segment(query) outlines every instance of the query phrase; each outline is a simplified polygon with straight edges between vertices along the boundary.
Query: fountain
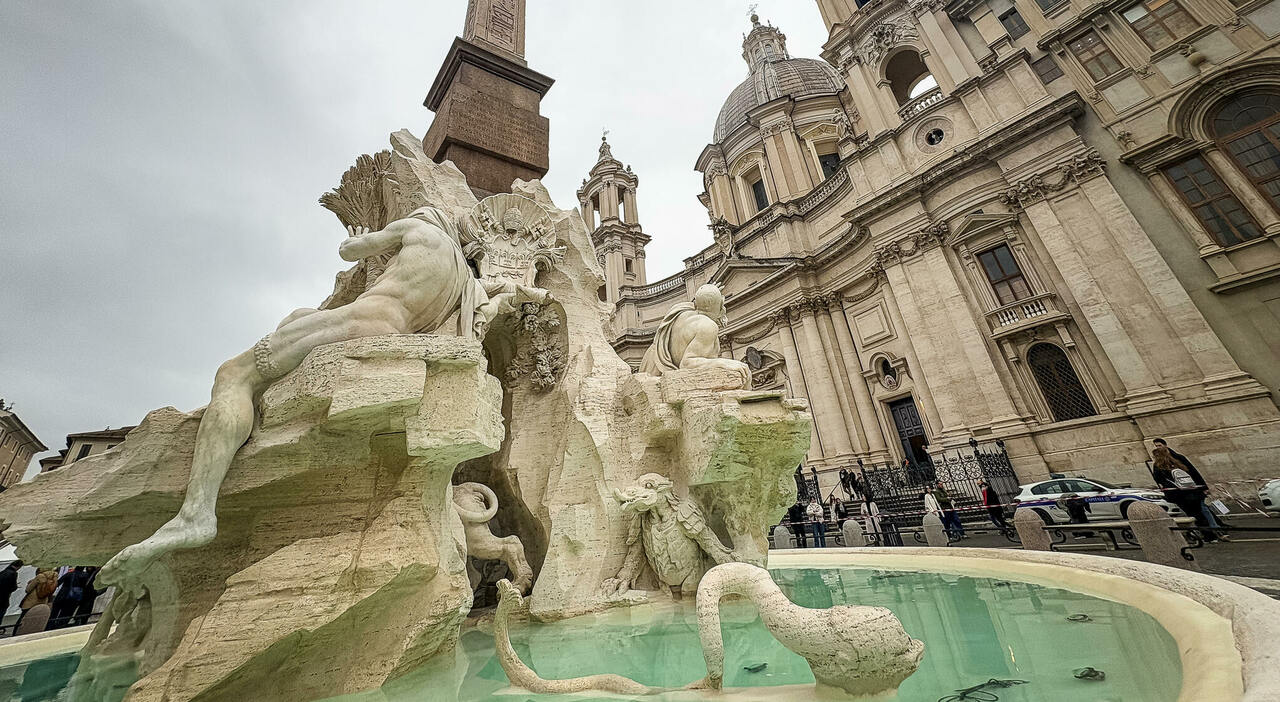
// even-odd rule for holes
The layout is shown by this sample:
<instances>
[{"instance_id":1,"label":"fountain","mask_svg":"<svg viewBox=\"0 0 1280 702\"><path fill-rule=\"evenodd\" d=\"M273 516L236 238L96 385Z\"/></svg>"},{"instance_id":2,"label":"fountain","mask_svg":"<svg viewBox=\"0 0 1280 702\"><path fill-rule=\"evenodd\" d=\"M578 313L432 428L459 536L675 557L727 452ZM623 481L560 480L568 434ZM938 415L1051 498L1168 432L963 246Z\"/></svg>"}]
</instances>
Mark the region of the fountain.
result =
<instances>
[{"instance_id":1,"label":"fountain","mask_svg":"<svg viewBox=\"0 0 1280 702\"><path fill-rule=\"evenodd\" d=\"M117 587L115 601L91 634L0 646L0 678L86 701L396 699L525 699L585 690L669 699L844 699L872 696L932 700L977 678L1026 677L1036 699L1066 680L1035 631L1069 640L1076 652L1141 650L1142 662L1095 657L1130 699L1265 700L1280 687L1266 647L1276 640L1275 602L1222 580L1144 564L1047 553L882 548L769 553L765 532L797 497L792 472L808 448L811 422L805 402L750 389L750 369L719 354L718 334L724 296L708 285L666 316L640 373L633 373L606 340L609 311L597 294L604 277L581 216L556 207L539 181L516 181L511 192L477 200L457 167L428 159L416 137L400 130L387 151L361 158L322 201L351 233L340 253L356 265L337 275L334 293L317 308L295 311L273 333L220 369L208 409L155 409L118 447L0 494L4 534L29 564L109 564L102 575ZM1107 626L1080 627L1045 602L1106 613ZM467 616L493 590L498 595L495 619ZM1145 665L1155 671L1147 690L1129 680ZM992 601L1025 615L1023 632Z\"/></svg>"}]
</instances>

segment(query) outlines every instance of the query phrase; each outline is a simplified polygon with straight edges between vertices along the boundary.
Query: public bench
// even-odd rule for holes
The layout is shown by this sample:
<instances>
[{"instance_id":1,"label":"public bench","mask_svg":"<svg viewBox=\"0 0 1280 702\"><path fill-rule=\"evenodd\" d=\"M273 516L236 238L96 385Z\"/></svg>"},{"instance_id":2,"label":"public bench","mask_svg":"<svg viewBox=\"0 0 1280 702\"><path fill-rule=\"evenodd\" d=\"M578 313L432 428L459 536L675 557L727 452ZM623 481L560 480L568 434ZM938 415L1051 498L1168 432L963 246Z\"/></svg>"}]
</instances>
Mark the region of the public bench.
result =
<instances>
[{"instance_id":1,"label":"public bench","mask_svg":"<svg viewBox=\"0 0 1280 702\"><path fill-rule=\"evenodd\" d=\"M1052 550L1058 550L1056 547L1066 542L1069 535L1092 533L1100 538L1107 550L1112 551L1128 547L1141 548L1131 529L1128 521L1106 521L1104 522L1093 522L1044 525L1044 529L1053 536ZM1195 520L1189 517L1174 518L1176 526L1183 527L1194 524ZM1129 546L1123 548L1120 544L1121 539Z\"/></svg>"}]
</instances>

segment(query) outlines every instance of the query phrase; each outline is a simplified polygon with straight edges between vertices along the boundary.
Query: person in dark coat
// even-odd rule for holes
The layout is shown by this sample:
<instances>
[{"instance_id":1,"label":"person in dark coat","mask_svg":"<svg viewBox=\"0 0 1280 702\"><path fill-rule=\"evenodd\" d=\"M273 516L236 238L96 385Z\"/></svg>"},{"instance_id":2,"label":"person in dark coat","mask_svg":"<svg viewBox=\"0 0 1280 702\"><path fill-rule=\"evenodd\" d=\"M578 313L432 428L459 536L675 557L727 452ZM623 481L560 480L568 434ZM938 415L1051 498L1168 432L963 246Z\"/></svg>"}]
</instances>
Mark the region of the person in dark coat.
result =
<instances>
[{"instance_id":1,"label":"person in dark coat","mask_svg":"<svg viewBox=\"0 0 1280 702\"><path fill-rule=\"evenodd\" d=\"M77 566L72 570L65 573L57 580L58 589L53 601L50 619L46 630L58 629L68 626L84 594L85 587L88 583L91 577L84 566Z\"/></svg>"},{"instance_id":2,"label":"person in dark coat","mask_svg":"<svg viewBox=\"0 0 1280 702\"><path fill-rule=\"evenodd\" d=\"M1213 529L1221 528L1221 524L1217 516L1207 504L1208 488L1207 482L1191 461L1184 455L1168 447L1167 442L1162 438L1153 439L1154 448L1167 450L1170 455L1201 489L1201 498L1199 505L1206 524ZM1226 533L1215 533L1224 540L1228 540ZM1197 515L1189 514L1188 516L1194 517ZM1196 523L1200 523L1199 518Z\"/></svg>"},{"instance_id":3,"label":"person in dark coat","mask_svg":"<svg viewBox=\"0 0 1280 702\"><path fill-rule=\"evenodd\" d=\"M795 537L798 548L806 548L806 533L804 508L798 501L788 509L787 517L788 527Z\"/></svg>"},{"instance_id":4,"label":"person in dark coat","mask_svg":"<svg viewBox=\"0 0 1280 702\"><path fill-rule=\"evenodd\" d=\"M1162 488L1166 500L1176 505L1185 513L1195 519L1197 527L1205 527L1203 534L1206 542L1218 541L1219 536L1212 529L1216 523L1211 522L1204 505L1205 488L1194 479L1183 463L1174 458L1171 451L1166 446L1158 446L1152 450L1153 469L1152 474L1158 486Z\"/></svg>"},{"instance_id":5,"label":"person in dark coat","mask_svg":"<svg viewBox=\"0 0 1280 702\"><path fill-rule=\"evenodd\" d=\"M14 592L18 590L18 573L23 564L21 560L15 560L7 565L3 570L0 570L0 604L0 620L7 613L10 601Z\"/></svg>"},{"instance_id":6,"label":"person in dark coat","mask_svg":"<svg viewBox=\"0 0 1280 702\"><path fill-rule=\"evenodd\" d=\"M985 481L979 482L983 504L991 520L996 527L1003 530L1008 527L1007 521L1004 515L1004 509L1001 505L999 496L989 483Z\"/></svg>"},{"instance_id":7,"label":"person in dark coat","mask_svg":"<svg viewBox=\"0 0 1280 702\"><path fill-rule=\"evenodd\" d=\"M88 567L89 578L85 585L81 598L75 609L73 619L73 625L77 626L86 625L92 614L96 598L106 592L106 588L96 590L96 578L99 568L95 567Z\"/></svg>"}]
</instances>

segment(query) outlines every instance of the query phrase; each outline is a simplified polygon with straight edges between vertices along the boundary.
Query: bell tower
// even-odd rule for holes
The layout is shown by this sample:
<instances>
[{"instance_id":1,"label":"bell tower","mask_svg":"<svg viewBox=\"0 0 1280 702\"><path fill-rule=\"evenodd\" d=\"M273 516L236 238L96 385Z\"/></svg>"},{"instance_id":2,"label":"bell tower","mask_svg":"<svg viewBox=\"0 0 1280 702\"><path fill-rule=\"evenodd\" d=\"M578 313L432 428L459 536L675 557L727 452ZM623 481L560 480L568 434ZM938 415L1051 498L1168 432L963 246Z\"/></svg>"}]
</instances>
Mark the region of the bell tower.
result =
<instances>
[{"instance_id":1,"label":"bell tower","mask_svg":"<svg viewBox=\"0 0 1280 702\"><path fill-rule=\"evenodd\" d=\"M601 140L598 160L577 192L583 218L590 230L597 255L606 272L606 301L617 304L623 286L642 286L648 284L645 269L645 246L651 238L642 232L638 219L636 196L638 179L629 166L625 166L612 155L606 131Z\"/></svg>"}]
</instances>

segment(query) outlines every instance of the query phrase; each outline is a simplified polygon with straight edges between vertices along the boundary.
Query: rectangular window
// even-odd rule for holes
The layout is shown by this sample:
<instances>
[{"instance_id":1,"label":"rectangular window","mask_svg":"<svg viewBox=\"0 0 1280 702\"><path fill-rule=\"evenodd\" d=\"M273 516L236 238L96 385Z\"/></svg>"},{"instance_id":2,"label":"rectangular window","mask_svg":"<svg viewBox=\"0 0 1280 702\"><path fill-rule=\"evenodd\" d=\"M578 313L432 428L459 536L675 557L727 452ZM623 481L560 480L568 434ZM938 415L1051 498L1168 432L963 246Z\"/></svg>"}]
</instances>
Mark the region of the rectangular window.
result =
<instances>
[{"instance_id":1,"label":"rectangular window","mask_svg":"<svg viewBox=\"0 0 1280 702\"><path fill-rule=\"evenodd\" d=\"M751 189L756 205L757 211L761 211L769 207L769 201L766 189L762 179L756 179L751 184Z\"/></svg>"},{"instance_id":2,"label":"rectangular window","mask_svg":"<svg viewBox=\"0 0 1280 702\"><path fill-rule=\"evenodd\" d=\"M1178 191L1187 205L1219 244L1229 246L1261 236L1260 228L1233 193L1222 182L1201 156L1194 156L1163 169L1165 175Z\"/></svg>"},{"instance_id":3,"label":"rectangular window","mask_svg":"<svg viewBox=\"0 0 1280 702\"><path fill-rule=\"evenodd\" d=\"M999 19L1004 26L1010 38L1015 39L1020 37L1028 33L1030 29L1019 13L1016 8L1012 8L999 16Z\"/></svg>"},{"instance_id":4,"label":"rectangular window","mask_svg":"<svg viewBox=\"0 0 1280 702\"><path fill-rule=\"evenodd\" d=\"M75 460L79 460L85 458L89 453L92 447L92 444L86 443L80 447Z\"/></svg>"},{"instance_id":5,"label":"rectangular window","mask_svg":"<svg viewBox=\"0 0 1280 702\"><path fill-rule=\"evenodd\" d=\"M1198 26L1196 22L1177 0L1145 0L1125 10L1122 14L1126 20L1148 45L1151 49L1160 49L1193 32Z\"/></svg>"},{"instance_id":6,"label":"rectangular window","mask_svg":"<svg viewBox=\"0 0 1280 702\"><path fill-rule=\"evenodd\" d=\"M1066 0L1036 0L1039 7L1043 10L1048 10L1062 4Z\"/></svg>"},{"instance_id":7,"label":"rectangular window","mask_svg":"<svg viewBox=\"0 0 1280 702\"><path fill-rule=\"evenodd\" d=\"M999 302L1003 306L1031 296L1031 290L1008 246L1003 244L978 255L979 260Z\"/></svg>"},{"instance_id":8,"label":"rectangular window","mask_svg":"<svg viewBox=\"0 0 1280 702\"><path fill-rule=\"evenodd\" d=\"M631 258L625 258L624 263L625 273L629 274L633 273L633 263Z\"/></svg>"},{"instance_id":9,"label":"rectangular window","mask_svg":"<svg viewBox=\"0 0 1280 702\"><path fill-rule=\"evenodd\" d=\"M1096 81L1121 71L1122 65L1115 56L1102 41L1099 35L1095 31L1090 31L1068 44L1069 48L1092 78Z\"/></svg>"},{"instance_id":10,"label":"rectangular window","mask_svg":"<svg viewBox=\"0 0 1280 702\"><path fill-rule=\"evenodd\" d=\"M831 153L829 154L821 154L818 158L824 179L830 178L839 170L840 164L840 157L838 153Z\"/></svg>"},{"instance_id":11,"label":"rectangular window","mask_svg":"<svg viewBox=\"0 0 1280 702\"><path fill-rule=\"evenodd\" d=\"M1054 60L1052 56L1047 55L1031 63L1033 69L1044 83L1048 84L1057 79L1063 77L1064 74Z\"/></svg>"}]
</instances>

